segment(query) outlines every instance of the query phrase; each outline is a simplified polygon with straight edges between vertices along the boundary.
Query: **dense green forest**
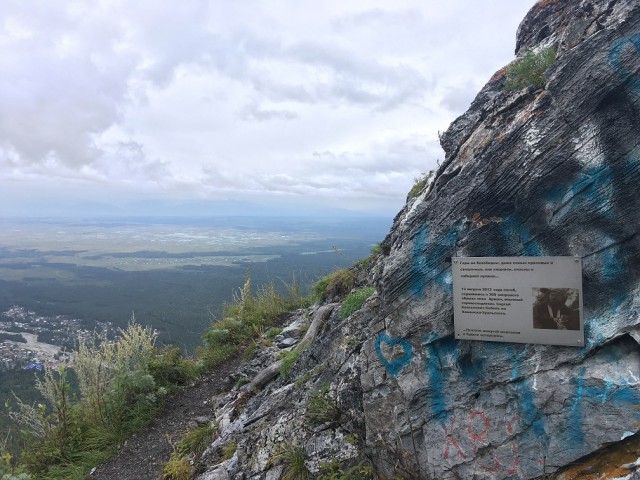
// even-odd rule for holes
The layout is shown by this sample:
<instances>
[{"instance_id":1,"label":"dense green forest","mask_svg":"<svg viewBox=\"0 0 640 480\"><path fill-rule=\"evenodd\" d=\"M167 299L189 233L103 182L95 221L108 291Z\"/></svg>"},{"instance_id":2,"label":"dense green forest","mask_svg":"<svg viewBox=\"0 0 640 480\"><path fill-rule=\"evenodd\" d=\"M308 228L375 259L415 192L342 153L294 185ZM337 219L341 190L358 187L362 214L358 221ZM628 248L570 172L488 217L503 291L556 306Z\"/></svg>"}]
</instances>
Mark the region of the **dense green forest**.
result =
<instances>
[{"instance_id":1,"label":"dense green forest","mask_svg":"<svg viewBox=\"0 0 640 480\"><path fill-rule=\"evenodd\" d=\"M246 274L250 270L254 287L272 281L282 288L294 279L308 285L338 267L349 265L357 259L368 255L371 245L367 242L342 240L341 250L328 252L311 254L300 254L312 248L327 249L328 244L272 248L267 252L279 254L279 258L257 263L239 263L235 266L189 266L141 271L128 271L106 268L91 267L60 263L54 266L62 272L70 272L78 281L70 282L58 281L47 278L29 278L22 281L0 280L0 311L4 311L17 304L44 316L65 315L81 319L85 327L91 330L96 327L96 322L111 322L118 326L125 326L134 311L137 320L158 330L160 343L172 343L187 351L192 350L200 341L200 336L225 302L230 301L233 292L242 286ZM254 249L253 254L262 254L267 249Z\"/></svg>"},{"instance_id":2,"label":"dense green forest","mask_svg":"<svg viewBox=\"0 0 640 480\"><path fill-rule=\"evenodd\" d=\"M42 376L42 372L31 370L14 369L10 370L4 370L0 369L0 406L2 414L0 414L0 446L6 441L10 451L15 451L20 450L23 446L17 444L18 440L17 431L20 427L18 426L9 418L8 413L10 408L15 409L15 399L14 394L26 403L30 404L43 402L43 398L35 388L35 380L37 375Z\"/></svg>"},{"instance_id":3,"label":"dense green forest","mask_svg":"<svg viewBox=\"0 0 640 480\"><path fill-rule=\"evenodd\" d=\"M7 340L15 342L23 343L27 343L26 339L21 335L16 333L17 334L12 334L4 333L0 332L0 342Z\"/></svg>"}]
</instances>

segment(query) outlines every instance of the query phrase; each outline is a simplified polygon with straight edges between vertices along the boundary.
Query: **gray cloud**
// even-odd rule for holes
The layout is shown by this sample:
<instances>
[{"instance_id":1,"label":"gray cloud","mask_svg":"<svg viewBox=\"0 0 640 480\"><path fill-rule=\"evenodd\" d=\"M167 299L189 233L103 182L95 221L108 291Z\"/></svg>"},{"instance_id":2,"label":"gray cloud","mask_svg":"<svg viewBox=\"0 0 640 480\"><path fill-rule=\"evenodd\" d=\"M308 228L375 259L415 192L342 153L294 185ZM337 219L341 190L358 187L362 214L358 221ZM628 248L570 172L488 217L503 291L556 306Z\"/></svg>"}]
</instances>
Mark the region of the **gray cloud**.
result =
<instances>
[{"instance_id":1,"label":"gray cloud","mask_svg":"<svg viewBox=\"0 0 640 480\"><path fill-rule=\"evenodd\" d=\"M386 143L373 143L363 151L339 152L326 151L313 153L313 164L315 168L311 170L305 167L309 162L302 158L291 159L289 166L286 170L277 171L260 169L239 173L217 169L209 169L204 172L206 185L212 189L229 191L314 196L324 196L329 195L339 198L367 197L404 198L414 177L435 168L437 159L433 156L440 150L434 141L430 142L421 137L409 137Z\"/></svg>"},{"instance_id":2,"label":"gray cloud","mask_svg":"<svg viewBox=\"0 0 640 480\"><path fill-rule=\"evenodd\" d=\"M466 111L477 94L480 88L479 86L470 81L461 87L448 89L442 98L441 103L442 106L459 115Z\"/></svg>"},{"instance_id":3,"label":"gray cloud","mask_svg":"<svg viewBox=\"0 0 640 480\"><path fill-rule=\"evenodd\" d=\"M532 0L466 2L462 0L427 5L416 0L398 0L397 5L373 1L365 5L328 0L310 10L310 3L225 2L218 0L195 0L178 4L145 0L133 2L50 2L43 0L5 0L0 15L0 105L0 188L29 187L42 191L43 181L101 186L107 199L109 189L146 188L203 196L224 192L256 192L262 194L402 198L415 175L429 170L441 153L434 138L463 109L477 87L512 56L515 28ZM508 22L511 30L507 36L498 33ZM494 60L493 49L508 52Z\"/></svg>"},{"instance_id":4,"label":"gray cloud","mask_svg":"<svg viewBox=\"0 0 640 480\"><path fill-rule=\"evenodd\" d=\"M246 120L259 122L273 120L293 120L299 117L297 114L289 110L286 110L263 108L257 105L252 104L247 106L241 110L240 117Z\"/></svg>"},{"instance_id":5,"label":"gray cloud","mask_svg":"<svg viewBox=\"0 0 640 480\"><path fill-rule=\"evenodd\" d=\"M120 118L120 108L127 95L127 77L136 62L128 52L118 52L113 35L119 29L107 20L104 24L89 16L80 24L72 11L54 7L49 2L42 2L42 10L31 10L25 2L10 2L4 11L5 29L2 36L5 40L0 46L0 64L4 79L0 87L0 101L5 112L0 118L0 139L5 148L12 150L26 163L41 162L48 159L68 166L81 165L94 161L100 154L93 141L93 136L103 131ZM6 29L7 23L18 25L23 34L14 35Z\"/></svg>"}]
</instances>

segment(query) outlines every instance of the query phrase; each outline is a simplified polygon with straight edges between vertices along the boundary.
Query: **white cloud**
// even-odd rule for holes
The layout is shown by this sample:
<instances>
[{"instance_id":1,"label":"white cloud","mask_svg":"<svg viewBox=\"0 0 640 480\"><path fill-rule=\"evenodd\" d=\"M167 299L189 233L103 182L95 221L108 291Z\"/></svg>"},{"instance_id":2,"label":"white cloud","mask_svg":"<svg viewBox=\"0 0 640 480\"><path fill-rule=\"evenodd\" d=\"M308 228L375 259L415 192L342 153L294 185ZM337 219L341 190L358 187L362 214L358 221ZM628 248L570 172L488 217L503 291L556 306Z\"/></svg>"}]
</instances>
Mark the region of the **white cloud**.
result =
<instances>
[{"instance_id":1,"label":"white cloud","mask_svg":"<svg viewBox=\"0 0 640 480\"><path fill-rule=\"evenodd\" d=\"M456 0L426 4L417 0L350 2L294 2L287 0L232 2L201 0L180 3L151 0L128 2L123 0L50 2L45 0L6 0L0 13L0 105L0 189L46 191L41 186L54 182L81 199L82 194L111 199L111 191L134 199L142 190L170 198L178 196L199 198L246 194L345 199L359 207L387 202L400 205L415 176L432 168L440 155L436 134L464 110L490 74L512 59L516 26L534 1ZM70 188L75 185L93 185L90 189Z\"/></svg>"}]
</instances>

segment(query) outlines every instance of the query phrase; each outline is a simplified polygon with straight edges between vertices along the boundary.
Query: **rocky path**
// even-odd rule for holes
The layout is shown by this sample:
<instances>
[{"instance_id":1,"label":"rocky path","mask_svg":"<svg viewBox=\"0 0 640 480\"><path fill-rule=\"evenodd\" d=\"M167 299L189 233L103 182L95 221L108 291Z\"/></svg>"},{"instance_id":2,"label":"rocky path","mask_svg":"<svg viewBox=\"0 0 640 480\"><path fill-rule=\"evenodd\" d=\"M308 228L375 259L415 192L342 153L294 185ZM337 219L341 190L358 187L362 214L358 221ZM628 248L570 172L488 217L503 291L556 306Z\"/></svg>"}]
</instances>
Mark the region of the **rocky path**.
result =
<instances>
[{"instance_id":1,"label":"rocky path","mask_svg":"<svg viewBox=\"0 0 640 480\"><path fill-rule=\"evenodd\" d=\"M210 417L216 407L212 399L230 388L228 376L237 369L241 353L238 353L220 365L213 371L196 380L193 386L188 387L169 398L164 408L145 429L129 438L114 457L107 463L98 467L89 477L90 479L109 480L159 480L162 476L162 470L172 451L172 444L176 443L184 432L195 425L195 418L205 416Z\"/></svg>"}]
</instances>

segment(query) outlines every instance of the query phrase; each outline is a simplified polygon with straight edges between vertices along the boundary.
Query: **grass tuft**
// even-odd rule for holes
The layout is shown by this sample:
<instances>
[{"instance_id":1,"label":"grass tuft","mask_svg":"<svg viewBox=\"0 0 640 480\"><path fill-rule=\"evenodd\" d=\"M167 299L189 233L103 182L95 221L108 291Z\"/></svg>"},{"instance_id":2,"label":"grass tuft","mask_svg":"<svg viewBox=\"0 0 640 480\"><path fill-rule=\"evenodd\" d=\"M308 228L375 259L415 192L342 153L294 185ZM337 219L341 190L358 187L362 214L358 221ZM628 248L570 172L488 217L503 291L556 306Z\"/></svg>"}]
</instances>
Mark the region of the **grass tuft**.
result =
<instances>
[{"instance_id":1,"label":"grass tuft","mask_svg":"<svg viewBox=\"0 0 640 480\"><path fill-rule=\"evenodd\" d=\"M363 287L351 293L343 300L339 313L340 318L345 319L349 317L353 313L361 308L365 302L376 290L372 287Z\"/></svg>"},{"instance_id":2,"label":"grass tuft","mask_svg":"<svg viewBox=\"0 0 640 480\"><path fill-rule=\"evenodd\" d=\"M164 467L162 479L165 480L190 480L195 473L188 457L183 457L177 452L173 452Z\"/></svg>"},{"instance_id":3,"label":"grass tuft","mask_svg":"<svg viewBox=\"0 0 640 480\"><path fill-rule=\"evenodd\" d=\"M278 452L270 458L270 462L279 461L283 464L284 468L281 480L311 480L313 477L306 465L306 460L308 459L308 455L304 447L286 443L283 444Z\"/></svg>"},{"instance_id":4,"label":"grass tuft","mask_svg":"<svg viewBox=\"0 0 640 480\"><path fill-rule=\"evenodd\" d=\"M315 391L312 391L306 403L306 416L312 425L320 425L326 423L337 421L339 417L339 410L336 402L329 394L329 385L325 384Z\"/></svg>"},{"instance_id":5,"label":"grass tuft","mask_svg":"<svg viewBox=\"0 0 640 480\"><path fill-rule=\"evenodd\" d=\"M355 275L351 270L345 269L339 269L324 277L315 284L314 289L314 296L320 301L324 301L333 297L346 295L353 287L355 283Z\"/></svg>"},{"instance_id":6,"label":"grass tuft","mask_svg":"<svg viewBox=\"0 0 640 480\"><path fill-rule=\"evenodd\" d=\"M234 353L249 339L260 337L265 328L277 322L284 313L308 305L307 299L301 295L301 285L295 281L291 284L285 286L285 293L279 293L272 282L260 288L254 293L252 290L250 277L247 276L243 288L234 294L233 302L224 306L222 318L215 321L212 326L203 336L203 346L197 349L198 354L207 367L211 368Z\"/></svg>"},{"instance_id":7,"label":"grass tuft","mask_svg":"<svg viewBox=\"0 0 640 480\"><path fill-rule=\"evenodd\" d=\"M414 183L411 189L407 195L406 201L407 202L416 197L421 193L428 184L430 179L435 175L433 169L427 173L423 173L421 176L414 178Z\"/></svg>"},{"instance_id":8,"label":"grass tuft","mask_svg":"<svg viewBox=\"0 0 640 480\"><path fill-rule=\"evenodd\" d=\"M185 433L179 441L177 451L184 456L200 456L212 442L216 433L216 429L211 425L202 425L204 426L199 426Z\"/></svg>"}]
</instances>

